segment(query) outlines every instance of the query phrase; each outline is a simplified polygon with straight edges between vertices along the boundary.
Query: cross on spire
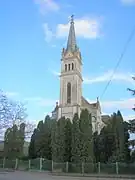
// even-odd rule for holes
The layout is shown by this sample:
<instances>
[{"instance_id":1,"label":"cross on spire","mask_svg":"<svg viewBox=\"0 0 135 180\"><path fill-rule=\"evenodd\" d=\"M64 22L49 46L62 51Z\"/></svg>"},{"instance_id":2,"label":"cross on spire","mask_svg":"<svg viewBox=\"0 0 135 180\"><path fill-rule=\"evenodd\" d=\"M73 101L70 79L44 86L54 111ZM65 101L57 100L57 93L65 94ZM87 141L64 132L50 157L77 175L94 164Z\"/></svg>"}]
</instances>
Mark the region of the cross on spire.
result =
<instances>
[{"instance_id":1,"label":"cross on spire","mask_svg":"<svg viewBox=\"0 0 135 180\"><path fill-rule=\"evenodd\" d=\"M74 23L74 15L71 15L71 23Z\"/></svg>"}]
</instances>

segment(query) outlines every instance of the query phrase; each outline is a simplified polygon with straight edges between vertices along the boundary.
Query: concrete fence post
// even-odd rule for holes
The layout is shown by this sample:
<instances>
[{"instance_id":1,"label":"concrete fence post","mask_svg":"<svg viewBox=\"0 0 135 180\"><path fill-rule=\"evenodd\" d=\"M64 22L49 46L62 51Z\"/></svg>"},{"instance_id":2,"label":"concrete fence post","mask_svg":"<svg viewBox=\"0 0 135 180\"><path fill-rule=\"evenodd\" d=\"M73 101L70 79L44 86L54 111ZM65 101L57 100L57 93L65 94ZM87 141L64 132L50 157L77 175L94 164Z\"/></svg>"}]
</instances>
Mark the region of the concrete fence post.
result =
<instances>
[{"instance_id":1,"label":"concrete fence post","mask_svg":"<svg viewBox=\"0 0 135 180\"><path fill-rule=\"evenodd\" d=\"M3 161L3 170L5 167L6 158L4 156Z\"/></svg>"},{"instance_id":2,"label":"concrete fence post","mask_svg":"<svg viewBox=\"0 0 135 180\"><path fill-rule=\"evenodd\" d=\"M84 162L82 162L82 174L84 174Z\"/></svg>"},{"instance_id":3,"label":"concrete fence post","mask_svg":"<svg viewBox=\"0 0 135 180\"><path fill-rule=\"evenodd\" d=\"M52 159L52 173L54 169L54 164Z\"/></svg>"},{"instance_id":4,"label":"concrete fence post","mask_svg":"<svg viewBox=\"0 0 135 180\"><path fill-rule=\"evenodd\" d=\"M119 174L119 171L118 162L116 162L116 174Z\"/></svg>"},{"instance_id":5,"label":"concrete fence post","mask_svg":"<svg viewBox=\"0 0 135 180\"><path fill-rule=\"evenodd\" d=\"M66 162L66 173L68 173L68 170L69 166L68 168L69 164L70 163Z\"/></svg>"},{"instance_id":6,"label":"concrete fence post","mask_svg":"<svg viewBox=\"0 0 135 180\"><path fill-rule=\"evenodd\" d=\"M101 171L100 162L98 162L98 173L102 172Z\"/></svg>"},{"instance_id":7,"label":"concrete fence post","mask_svg":"<svg viewBox=\"0 0 135 180\"><path fill-rule=\"evenodd\" d=\"M42 158L40 158L40 171L42 171Z\"/></svg>"},{"instance_id":8,"label":"concrete fence post","mask_svg":"<svg viewBox=\"0 0 135 180\"><path fill-rule=\"evenodd\" d=\"M30 171L31 167L31 160L29 160L28 163L28 168Z\"/></svg>"},{"instance_id":9,"label":"concrete fence post","mask_svg":"<svg viewBox=\"0 0 135 180\"><path fill-rule=\"evenodd\" d=\"M15 164L15 171L18 167L18 159L16 159Z\"/></svg>"}]
</instances>

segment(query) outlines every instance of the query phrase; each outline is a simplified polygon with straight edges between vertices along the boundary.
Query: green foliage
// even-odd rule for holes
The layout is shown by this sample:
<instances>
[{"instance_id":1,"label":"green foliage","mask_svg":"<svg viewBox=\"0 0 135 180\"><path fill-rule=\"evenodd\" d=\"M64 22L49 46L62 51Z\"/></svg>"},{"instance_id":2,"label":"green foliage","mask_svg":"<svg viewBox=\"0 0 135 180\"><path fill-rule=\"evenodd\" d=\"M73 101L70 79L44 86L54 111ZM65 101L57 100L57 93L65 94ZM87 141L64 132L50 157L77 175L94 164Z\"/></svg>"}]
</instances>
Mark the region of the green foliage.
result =
<instances>
[{"instance_id":1,"label":"green foliage","mask_svg":"<svg viewBox=\"0 0 135 180\"><path fill-rule=\"evenodd\" d=\"M51 148L52 156L52 160L56 161L57 159L57 153L58 155L57 150L57 132L58 134L57 125L57 121L55 120L51 120L53 121L52 124L51 137Z\"/></svg>"},{"instance_id":2,"label":"green foliage","mask_svg":"<svg viewBox=\"0 0 135 180\"><path fill-rule=\"evenodd\" d=\"M131 161L132 163L135 162L135 151L133 151L131 155Z\"/></svg>"},{"instance_id":3,"label":"green foliage","mask_svg":"<svg viewBox=\"0 0 135 180\"><path fill-rule=\"evenodd\" d=\"M135 119L131 120L129 120L129 124L128 125L130 133L135 133Z\"/></svg>"},{"instance_id":4,"label":"green foliage","mask_svg":"<svg viewBox=\"0 0 135 180\"><path fill-rule=\"evenodd\" d=\"M36 137L37 129L34 129L34 131L31 137L31 139L28 150L28 155L30 159L33 159L37 157L36 152L36 148L35 143Z\"/></svg>"},{"instance_id":5,"label":"green foliage","mask_svg":"<svg viewBox=\"0 0 135 180\"><path fill-rule=\"evenodd\" d=\"M39 122L36 129L35 129L33 134L31 138L31 141L29 147L29 157L33 158L40 157L41 157L51 160L52 156L51 149L51 135L52 125L52 121L48 115L47 117L46 115L44 123L43 121L41 121Z\"/></svg>"},{"instance_id":6,"label":"green foliage","mask_svg":"<svg viewBox=\"0 0 135 180\"><path fill-rule=\"evenodd\" d=\"M71 145L71 149L72 159L71 157L72 162L80 162L81 153L80 150L80 144L81 146L80 141L80 137L79 122L79 118L77 113L76 113L73 118L72 123L72 138Z\"/></svg>"},{"instance_id":7,"label":"green foliage","mask_svg":"<svg viewBox=\"0 0 135 180\"><path fill-rule=\"evenodd\" d=\"M130 158L130 152L128 144L129 136L128 127L128 123L124 122L121 114L119 110L117 113L113 113L107 126L102 129L100 135L95 134L94 137L94 143L95 155L96 161L105 162L129 162Z\"/></svg>"},{"instance_id":8,"label":"green foliage","mask_svg":"<svg viewBox=\"0 0 135 180\"><path fill-rule=\"evenodd\" d=\"M64 161L66 162L70 162L71 161L72 153L71 155L71 150L72 136L72 124L70 119L66 119L65 130L65 150Z\"/></svg>"},{"instance_id":9,"label":"green foliage","mask_svg":"<svg viewBox=\"0 0 135 180\"><path fill-rule=\"evenodd\" d=\"M31 138L29 149L29 157L33 158L42 157L49 160L53 159L56 162L69 162L78 163L87 162L91 163L96 161L97 162L105 163L112 162L130 162L129 137L129 124L123 121L122 115L119 111L113 114L108 122L105 127L101 131L99 135L96 131L93 135L92 132L92 118L87 109L81 111L80 119L76 113L72 120L68 119L65 119L65 117L60 118L58 121L54 120L51 120L49 116L46 116L45 121L40 121ZM8 129L5 135L6 137L8 134Z\"/></svg>"},{"instance_id":10,"label":"green foliage","mask_svg":"<svg viewBox=\"0 0 135 180\"><path fill-rule=\"evenodd\" d=\"M13 158L17 158L18 156L18 158L23 156L23 149L25 134L25 125L23 122L20 126L20 129L18 129L18 127L14 124L12 128L8 128L5 133L4 142L4 153L5 157L13 159Z\"/></svg>"},{"instance_id":11,"label":"green foliage","mask_svg":"<svg viewBox=\"0 0 135 180\"><path fill-rule=\"evenodd\" d=\"M57 122L57 124L55 136L56 136L55 139L55 143L57 150L57 157L55 157L56 161L59 162L64 162L66 152L65 147L65 138L66 140L65 130L66 122L65 117L60 118Z\"/></svg>"},{"instance_id":12,"label":"green foliage","mask_svg":"<svg viewBox=\"0 0 135 180\"><path fill-rule=\"evenodd\" d=\"M43 156L44 150L44 137L45 139L44 134L44 125L43 121L39 121L39 122L37 126L36 136L35 143L36 153L37 157L45 157Z\"/></svg>"},{"instance_id":13,"label":"green foliage","mask_svg":"<svg viewBox=\"0 0 135 180\"><path fill-rule=\"evenodd\" d=\"M93 162L93 144L92 129L91 115L89 115L89 113L87 109L83 110L82 111L80 117L80 140L81 150L80 148L81 154L81 161L84 162Z\"/></svg>"},{"instance_id":14,"label":"green foliage","mask_svg":"<svg viewBox=\"0 0 135 180\"><path fill-rule=\"evenodd\" d=\"M44 146L43 144L44 152L43 157L45 157L47 159L51 160L52 159L51 144L51 135L52 125L52 121L49 116L46 116L44 123Z\"/></svg>"}]
</instances>

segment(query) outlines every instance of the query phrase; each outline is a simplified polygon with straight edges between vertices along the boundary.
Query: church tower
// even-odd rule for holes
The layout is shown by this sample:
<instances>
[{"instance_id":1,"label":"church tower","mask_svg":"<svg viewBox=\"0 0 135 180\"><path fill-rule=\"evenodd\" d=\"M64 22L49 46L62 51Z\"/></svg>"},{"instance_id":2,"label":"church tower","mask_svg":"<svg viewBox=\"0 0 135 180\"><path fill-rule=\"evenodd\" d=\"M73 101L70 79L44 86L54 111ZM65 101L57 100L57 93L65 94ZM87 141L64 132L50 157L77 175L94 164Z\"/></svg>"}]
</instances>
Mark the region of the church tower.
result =
<instances>
[{"instance_id":1,"label":"church tower","mask_svg":"<svg viewBox=\"0 0 135 180\"><path fill-rule=\"evenodd\" d=\"M81 109L82 89L82 63L81 54L77 45L76 40L75 30L74 25L74 20L72 15L71 18L71 19L69 32L67 44L67 47L62 50L61 66L60 83L60 96L58 114L58 119L64 116L67 118L68 118L72 119L75 113L81 114L80 113Z\"/></svg>"}]
</instances>

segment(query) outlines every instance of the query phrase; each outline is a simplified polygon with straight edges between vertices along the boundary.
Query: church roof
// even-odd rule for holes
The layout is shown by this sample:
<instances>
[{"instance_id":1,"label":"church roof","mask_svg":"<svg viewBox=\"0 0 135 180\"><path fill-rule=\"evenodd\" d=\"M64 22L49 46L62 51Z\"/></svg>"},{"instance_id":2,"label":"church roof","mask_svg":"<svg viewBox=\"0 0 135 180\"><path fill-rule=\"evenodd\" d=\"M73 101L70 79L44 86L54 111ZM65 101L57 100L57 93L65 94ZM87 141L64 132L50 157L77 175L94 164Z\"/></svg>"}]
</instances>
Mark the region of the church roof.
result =
<instances>
[{"instance_id":1,"label":"church roof","mask_svg":"<svg viewBox=\"0 0 135 180\"><path fill-rule=\"evenodd\" d=\"M106 124L109 122L110 116L108 115L102 115L101 117L103 122Z\"/></svg>"},{"instance_id":2,"label":"church roof","mask_svg":"<svg viewBox=\"0 0 135 180\"><path fill-rule=\"evenodd\" d=\"M77 49L76 37L75 32L74 21L73 16L74 18L73 14L71 17L70 28L68 38L67 46L66 51L73 52L75 52Z\"/></svg>"},{"instance_id":3,"label":"church roof","mask_svg":"<svg viewBox=\"0 0 135 180\"><path fill-rule=\"evenodd\" d=\"M92 107L90 108L97 108L98 104L97 102L93 103L89 103L82 95L82 106L86 106L85 105Z\"/></svg>"}]
</instances>

